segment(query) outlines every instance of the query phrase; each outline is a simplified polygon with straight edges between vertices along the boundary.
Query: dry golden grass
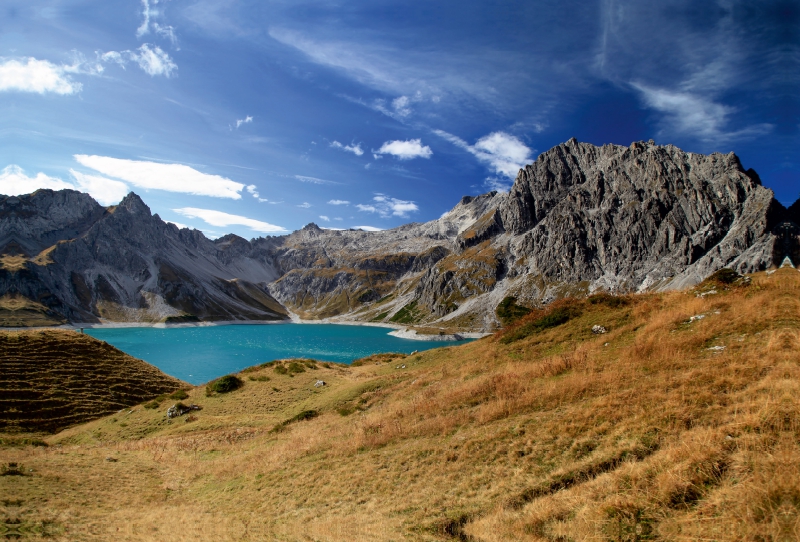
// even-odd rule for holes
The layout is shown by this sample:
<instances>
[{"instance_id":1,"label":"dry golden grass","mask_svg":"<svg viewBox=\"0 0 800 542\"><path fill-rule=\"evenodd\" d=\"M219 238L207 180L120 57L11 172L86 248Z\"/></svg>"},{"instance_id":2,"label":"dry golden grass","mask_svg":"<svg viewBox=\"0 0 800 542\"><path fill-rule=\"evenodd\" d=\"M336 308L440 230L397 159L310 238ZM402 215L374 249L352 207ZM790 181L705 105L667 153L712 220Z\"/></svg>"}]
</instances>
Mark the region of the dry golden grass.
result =
<instances>
[{"instance_id":1,"label":"dry golden grass","mask_svg":"<svg viewBox=\"0 0 800 542\"><path fill-rule=\"evenodd\" d=\"M182 418L167 424L163 412L140 408L77 427L48 438L49 447L7 447L0 450L0 462L17 474L0 476L1 514L18 522L19 530L47 532L54 540L438 540L452 538L483 540L727 540L776 541L797 539L800 532L799 416L800 273L784 268L771 275L757 274L749 287L733 288L699 299L692 291L634 296L622 307L574 300L575 314L569 321L504 345L502 334L459 347L434 350L407 357L376 357L354 368L319 363L298 374L279 374L273 365L244 372L245 387L229 394L206 397L203 388L192 389L188 400L204 407L189 424ZM271 430L307 409L321 415ZM592 335L594 324L607 326L608 334ZM315 389L318 378L328 385Z\"/></svg>"}]
</instances>

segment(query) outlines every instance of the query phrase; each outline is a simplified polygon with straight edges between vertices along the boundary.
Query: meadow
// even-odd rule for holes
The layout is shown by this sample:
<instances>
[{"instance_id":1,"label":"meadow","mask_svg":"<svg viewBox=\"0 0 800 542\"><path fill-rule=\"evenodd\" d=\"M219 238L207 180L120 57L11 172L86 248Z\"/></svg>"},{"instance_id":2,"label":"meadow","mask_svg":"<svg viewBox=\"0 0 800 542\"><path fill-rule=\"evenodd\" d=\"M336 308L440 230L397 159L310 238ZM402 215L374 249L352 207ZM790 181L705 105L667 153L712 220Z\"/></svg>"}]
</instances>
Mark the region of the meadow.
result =
<instances>
[{"instance_id":1,"label":"meadow","mask_svg":"<svg viewBox=\"0 0 800 542\"><path fill-rule=\"evenodd\" d=\"M791 267L742 279L721 274L689 291L567 299L525 316L497 334L469 344L417 353L371 356L349 366L308 360L279 360L241 371L239 388L223 394L203 386L187 388L181 403L203 408L169 421L164 412L177 401L166 396L54 434L30 434L38 446L17 435L5 435L0 453L0 502L5 532L54 540L310 540L474 540L478 541L657 540L779 541L797 539L800 532L799 418L800 274Z\"/></svg>"}]
</instances>

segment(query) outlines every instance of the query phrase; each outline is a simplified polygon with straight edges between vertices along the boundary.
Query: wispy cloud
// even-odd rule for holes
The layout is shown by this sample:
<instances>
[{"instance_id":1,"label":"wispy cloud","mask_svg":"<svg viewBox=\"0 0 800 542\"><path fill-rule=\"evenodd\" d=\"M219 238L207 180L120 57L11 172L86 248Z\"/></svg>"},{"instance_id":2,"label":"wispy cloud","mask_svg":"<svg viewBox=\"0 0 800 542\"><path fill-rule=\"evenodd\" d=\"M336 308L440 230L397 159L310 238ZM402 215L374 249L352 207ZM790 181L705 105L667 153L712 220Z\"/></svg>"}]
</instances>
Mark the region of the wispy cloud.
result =
<instances>
[{"instance_id":1,"label":"wispy cloud","mask_svg":"<svg viewBox=\"0 0 800 542\"><path fill-rule=\"evenodd\" d=\"M333 205L339 206L340 205L349 205L350 203L349 201L345 200L334 199L327 202L328 204Z\"/></svg>"},{"instance_id":2,"label":"wispy cloud","mask_svg":"<svg viewBox=\"0 0 800 542\"><path fill-rule=\"evenodd\" d=\"M532 150L516 137L504 132L493 132L479 139L474 145L470 145L462 139L442 130L436 130L433 132L448 141L472 154L479 160L491 168L495 174L500 175L513 180L521 168L531 161Z\"/></svg>"},{"instance_id":3,"label":"wispy cloud","mask_svg":"<svg viewBox=\"0 0 800 542\"><path fill-rule=\"evenodd\" d=\"M373 152L377 155L391 155L403 160L408 160L416 158L429 158L434 154L429 146L422 145L421 139L413 139L411 140L402 141L400 140L388 141L383 144L380 149Z\"/></svg>"},{"instance_id":4,"label":"wispy cloud","mask_svg":"<svg viewBox=\"0 0 800 542\"><path fill-rule=\"evenodd\" d=\"M132 62L139 66L139 68L152 77L158 76L171 77L178 68L178 66L168 54L156 45L145 43L135 50L97 52L97 58L99 62L108 63L115 63L125 68L128 63Z\"/></svg>"},{"instance_id":5,"label":"wispy cloud","mask_svg":"<svg viewBox=\"0 0 800 542\"><path fill-rule=\"evenodd\" d=\"M287 232L284 228L261 221L238 215L231 214L220 211L200 208L187 207L183 208L173 209L173 211L188 218L198 218L213 226L220 227L225 227L238 225L246 227L256 232L263 233L278 233Z\"/></svg>"},{"instance_id":6,"label":"wispy cloud","mask_svg":"<svg viewBox=\"0 0 800 542\"><path fill-rule=\"evenodd\" d=\"M150 33L151 29L157 34L165 38L169 39L173 46L177 46L177 38L174 26L159 23L157 19L162 15L162 11L154 7L159 4L159 0L141 0L142 4L142 23L137 29L136 36L140 38L145 35Z\"/></svg>"},{"instance_id":7,"label":"wispy cloud","mask_svg":"<svg viewBox=\"0 0 800 542\"><path fill-rule=\"evenodd\" d=\"M173 224L180 229L183 229L188 228L190 227L180 222L169 220L165 220L166 224L167 223Z\"/></svg>"},{"instance_id":8,"label":"wispy cloud","mask_svg":"<svg viewBox=\"0 0 800 542\"><path fill-rule=\"evenodd\" d=\"M262 198L259 193L257 189L256 185L249 185L245 187L247 191L251 196L259 201L259 202L264 203L276 204L280 202L272 201L266 198Z\"/></svg>"},{"instance_id":9,"label":"wispy cloud","mask_svg":"<svg viewBox=\"0 0 800 542\"><path fill-rule=\"evenodd\" d=\"M333 141L330 145L330 147L352 153L356 155L356 156L360 156L364 154L364 152L360 144L343 145L343 144L337 141Z\"/></svg>"},{"instance_id":10,"label":"wispy cloud","mask_svg":"<svg viewBox=\"0 0 800 542\"><path fill-rule=\"evenodd\" d=\"M329 222L330 222L330 218L328 216L324 215L319 215L319 218L324 221Z\"/></svg>"},{"instance_id":11,"label":"wispy cloud","mask_svg":"<svg viewBox=\"0 0 800 542\"><path fill-rule=\"evenodd\" d=\"M75 159L82 165L104 174L127 182L135 186L150 190L163 190L174 192L223 198L240 199L245 185L217 175L203 173L183 164L168 164L153 162L122 159L101 156L75 155Z\"/></svg>"},{"instance_id":12,"label":"wispy cloud","mask_svg":"<svg viewBox=\"0 0 800 542\"><path fill-rule=\"evenodd\" d=\"M309 208L313 206L307 202L303 202L302 204L298 204L297 207L308 209Z\"/></svg>"},{"instance_id":13,"label":"wispy cloud","mask_svg":"<svg viewBox=\"0 0 800 542\"><path fill-rule=\"evenodd\" d=\"M253 122L253 117L249 115L248 115L243 119L237 119L236 122L236 128L238 129L242 124L251 123Z\"/></svg>"},{"instance_id":14,"label":"wispy cloud","mask_svg":"<svg viewBox=\"0 0 800 542\"><path fill-rule=\"evenodd\" d=\"M0 58L0 91L9 91L28 92L41 94L52 93L63 95L75 94L83 89L81 83L73 81L68 74L76 72L76 66L57 65L45 60L40 60L30 57L22 59L10 59Z\"/></svg>"},{"instance_id":15,"label":"wispy cloud","mask_svg":"<svg viewBox=\"0 0 800 542\"><path fill-rule=\"evenodd\" d=\"M640 92L645 104L665 115L664 123L666 131L688 135L707 142L720 143L758 136L768 133L773 129L773 125L765 123L753 125L737 130L728 130L729 117L736 112L736 108L717 103L699 93L682 92L650 87L640 83L632 83L631 86Z\"/></svg>"},{"instance_id":16,"label":"wispy cloud","mask_svg":"<svg viewBox=\"0 0 800 542\"><path fill-rule=\"evenodd\" d=\"M376 227L370 226L353 226L352 229L358 230L362 230L368 232L372 232L385 231L383 230L385 229Z\"/></svg>"},{"instance_id":17,"label":"wispy cloud","mask_svg":"<svg viewBox=\"0 0 800 542\"><path fill-rule=\"evenodd\" d=\"M306 183L324 185L338 185L343 183L337 182L323 179L314 177L307 176L295 175L294 178L302 182Z\"/></svg>"},{"instance_id":18,"label":"wispy cloud","mask_svg":"<svg viewBox=\"0 0 800 542\"><path fill-rule=\"evenodd\" d=\"M362 212L376 213L383 218L387 218L393 216L404 218L408 217L409 213L418 211L419 209L415 202L403 200L381 194L377 194L373 199L372 204L357 204L356 208Z\"/></svg>"}]
</instances>

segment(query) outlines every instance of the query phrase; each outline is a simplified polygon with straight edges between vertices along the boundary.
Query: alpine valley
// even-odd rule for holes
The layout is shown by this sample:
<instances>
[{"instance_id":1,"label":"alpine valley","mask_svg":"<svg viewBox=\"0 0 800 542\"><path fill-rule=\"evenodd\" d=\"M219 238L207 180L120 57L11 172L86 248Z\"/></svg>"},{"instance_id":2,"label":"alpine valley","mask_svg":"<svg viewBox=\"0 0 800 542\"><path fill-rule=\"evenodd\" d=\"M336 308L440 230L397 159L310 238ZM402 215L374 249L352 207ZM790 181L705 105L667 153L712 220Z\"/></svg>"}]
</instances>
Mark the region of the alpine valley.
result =
<instances>
[{"instance_id":1,"label":"alpine valley","mask_svg":"<svg viewBox=\"0 0 800 542\"><path fill-rule=\"evenodd\" d=\"M704 155L647 142L599 147L572 139L545 152L519 172L510 192L467 196L439 219L376 232L327 230L311 224L289 235L246 240L233 234L210 241L202 233L164 222L133 192L116 206L103 207L86 194L69 190L40 190L25 196L0 196L0 327L111 322L184 322L241 320L324 319L395 323L438 329L493 331L502 325L495 309L505 300L506 306L536 307L567 296L579 296L600 290L618 293L685 288L726 267L745 274L777 265L787 256L798 262L797 204L785 209L753 170L745 170L734 153Z\"/></svg>"}]
</instances>

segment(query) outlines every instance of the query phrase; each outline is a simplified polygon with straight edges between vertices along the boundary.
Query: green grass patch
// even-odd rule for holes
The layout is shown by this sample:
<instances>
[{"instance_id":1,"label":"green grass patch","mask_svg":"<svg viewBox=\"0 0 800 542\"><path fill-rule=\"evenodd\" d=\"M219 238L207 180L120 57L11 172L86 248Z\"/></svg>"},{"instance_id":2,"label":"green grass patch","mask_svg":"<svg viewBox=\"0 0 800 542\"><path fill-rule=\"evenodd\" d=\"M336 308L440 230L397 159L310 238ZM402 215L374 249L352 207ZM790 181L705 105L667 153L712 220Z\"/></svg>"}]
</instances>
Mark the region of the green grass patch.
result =
<instances>
[{"instance_id":1,"label":"green grass patch","mask_svg":"<svg viewBox=\"0 0 800 542\"><path fill-rule=\"evenodd\" d=\"M395 314L390 320L392 322L404 324L414 322L418 317L417 302L416 300L406 305Z\"/></svg>"}]
</instances>

